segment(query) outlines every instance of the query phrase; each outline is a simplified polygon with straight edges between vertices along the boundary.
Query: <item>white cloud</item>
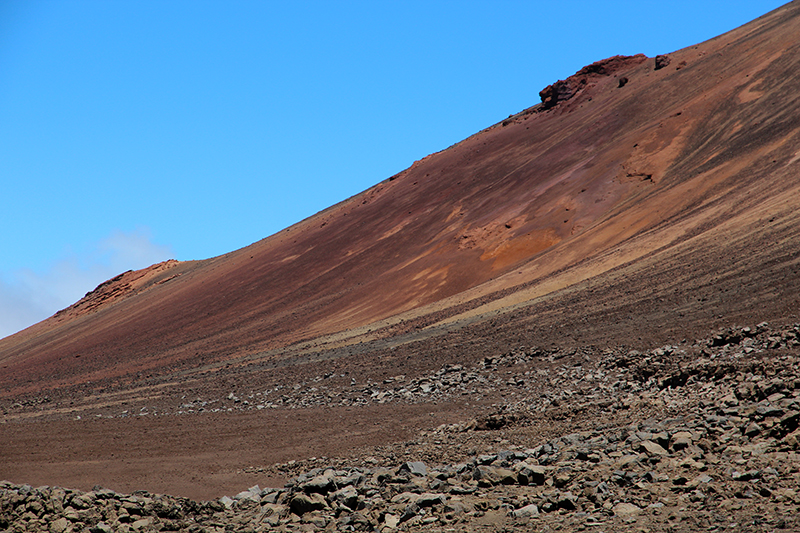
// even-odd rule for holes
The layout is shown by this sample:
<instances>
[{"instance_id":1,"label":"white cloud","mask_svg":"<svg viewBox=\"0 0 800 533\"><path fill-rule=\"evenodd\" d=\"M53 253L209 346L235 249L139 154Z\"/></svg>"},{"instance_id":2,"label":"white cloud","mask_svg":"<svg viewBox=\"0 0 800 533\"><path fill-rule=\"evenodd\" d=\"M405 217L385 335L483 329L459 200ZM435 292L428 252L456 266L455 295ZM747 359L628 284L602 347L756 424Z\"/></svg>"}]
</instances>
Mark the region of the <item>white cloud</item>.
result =
<instances>
[{"instance_id":1,"label":"white cloud","mask_svg":"<svg viewBox=\"0 0 800 533\"><path fill-rule=\"evenodd\" d=\"M141 228L129 233L118 231L96 243L83 253L69 253L53 263L44 272L22 269L0 277L0 338L10 335L42 320L77 301L101 283L125 271L144 268L172 257L171 248L153 243L149 230Z\"/></svg>"}]
</instances>

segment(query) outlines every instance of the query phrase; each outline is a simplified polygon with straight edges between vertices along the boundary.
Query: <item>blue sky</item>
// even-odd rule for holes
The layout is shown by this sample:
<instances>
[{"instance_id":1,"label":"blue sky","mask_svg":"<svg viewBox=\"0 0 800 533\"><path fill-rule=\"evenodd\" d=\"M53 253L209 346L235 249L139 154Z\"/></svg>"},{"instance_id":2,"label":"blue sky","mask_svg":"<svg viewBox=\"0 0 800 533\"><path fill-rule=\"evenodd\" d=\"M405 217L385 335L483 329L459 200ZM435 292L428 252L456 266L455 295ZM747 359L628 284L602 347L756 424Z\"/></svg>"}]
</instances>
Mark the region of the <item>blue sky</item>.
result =
<instances>
[{"instance_id":1,"label":"blue sky","mask_svg":"<svg viewBox=\"0 0 800 533\"><path fill-rule=\"evenodd\" d=\"M616 54L663 54L709 39L782 5L783 1L562 1L252 2L166 1L0 1L0 293L0 338L30 325L73 303L101 282L125 270L141 268L165 259L204 259L246 246L395 174L420 159L538 102L538 90L594 61Z\"/></svg>"}]
</instances>

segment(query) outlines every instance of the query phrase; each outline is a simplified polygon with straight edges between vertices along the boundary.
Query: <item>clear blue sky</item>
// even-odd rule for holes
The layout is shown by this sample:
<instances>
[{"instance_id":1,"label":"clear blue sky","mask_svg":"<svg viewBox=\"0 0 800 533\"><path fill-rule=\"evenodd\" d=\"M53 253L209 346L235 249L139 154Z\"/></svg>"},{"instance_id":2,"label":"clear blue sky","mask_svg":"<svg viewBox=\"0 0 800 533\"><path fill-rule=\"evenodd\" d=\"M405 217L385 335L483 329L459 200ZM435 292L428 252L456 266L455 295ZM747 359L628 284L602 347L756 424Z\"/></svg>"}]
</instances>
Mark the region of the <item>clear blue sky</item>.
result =
<instances>
[{"instance_id":1,"label":"clear blue sky","mask_svg":"<svg viewBox=\"0 0 800 533\"><path fill-rule=\"evenodd\" d=\"M0 316L0 337L42 320L117 273L170 258L185 260L207 258L246 246L393 175L420 159L538 102L538 90L594 61L616 54L665 54L726 32L785 3L781 1L472 1L341 2L75 1L0 1Z\"/></svg>"}]
</instances>

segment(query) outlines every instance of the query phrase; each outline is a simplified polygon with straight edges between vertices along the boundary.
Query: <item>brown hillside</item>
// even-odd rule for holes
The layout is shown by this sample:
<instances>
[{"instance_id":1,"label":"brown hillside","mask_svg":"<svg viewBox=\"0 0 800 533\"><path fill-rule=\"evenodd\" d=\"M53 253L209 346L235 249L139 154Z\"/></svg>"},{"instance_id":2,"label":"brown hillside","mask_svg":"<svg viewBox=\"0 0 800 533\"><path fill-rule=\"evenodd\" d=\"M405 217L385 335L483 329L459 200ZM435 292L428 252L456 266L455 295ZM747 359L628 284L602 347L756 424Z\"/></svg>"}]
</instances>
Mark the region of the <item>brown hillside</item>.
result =
<instances>
[{"instance_id":1,"label":"brown hillside","mask_svg":"<svg viewBox=\"0 0 800 533\"><path fill-rule=\"evenodd\" d=\"M50 420L69 436L57 443L74 462L58 469L65 456L51 450L0 468L0 479L79 485L91 483L83 459L95 465L89 473L121 488L149 487L208 498L249 482L233 472L256 454L254 441L231 445L225 427L281 428L264 440L269 460L287 460L302 453L335 454L351 444L391 441L426 423L429 411L445 422L468 412L462 401L441 405L376 408L374 429L366 416L330 409L310 418L283 413L226 420L223 414L174 425L166 417L136 421L157 435L156 451L170 475L157 475L140 466L150 452L134 444L136 432L118 419L96 421L100 426L75 426L74 416L109 416L142 408L173 412L186 398L224 396L235 386L253 390L339 371L343 383L416 373L448 363L477 360L490 350L509 350L517 346L650 346L676 339L699 337L720 326L763 321L795 322L800 302L800 32L800 4L795 2L713 40L669 54L667 66L656 69L656 58L618 56L597 62L541 91L544 101L417 163L360 194L246 248L204 261L164 263L111 279L71 307L22 332L0 341L0 406L9 425L0 430L6 442L45 431L39 421ZM127 469L104 445L79 459L83 433L99 440L98 432L117 436L131 450ZM234 454L216 469L196 471L206 456L219 451L215 443ZM379 422L402 418L402 428Z\"/></svg>"}]
</instances>

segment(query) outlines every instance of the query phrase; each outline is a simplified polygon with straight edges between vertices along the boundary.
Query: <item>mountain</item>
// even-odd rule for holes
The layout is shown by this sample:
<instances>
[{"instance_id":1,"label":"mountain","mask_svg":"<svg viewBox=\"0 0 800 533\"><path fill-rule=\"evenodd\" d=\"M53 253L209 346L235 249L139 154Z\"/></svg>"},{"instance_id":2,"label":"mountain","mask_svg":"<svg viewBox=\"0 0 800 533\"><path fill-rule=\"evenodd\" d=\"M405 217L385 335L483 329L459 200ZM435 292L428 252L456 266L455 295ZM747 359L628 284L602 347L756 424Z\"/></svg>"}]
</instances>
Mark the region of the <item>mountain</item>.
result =
<instances>
[{"instance_id":1,"label":"mountain","mask_svg":"<svg viewBox=\"0 0 800 533\"><path fill-rule=\"evenodd\" d=\"M530 96L538 103L301 222L240 250L202 261L170 261L118 275L53 317L0 341L0 409L26 435L42 435L45 420L71 435L65 448L76 455L102 425L130 443L134 433L117 418L142 411L174 414L196 398L239 410L245 401L238 391L256 392L333 375L342 387L419 374L446 364L465 363L525 346L564 348L619 346L642 349L677 340L703 337L720 327L761 322L796 322L800 297L800 74L800 3L791 3L735 30L707 42L655 58L617 56L596 62ZM334 406L315 419L276 408L284 426L270 442L273 458L310 450L330 454L343 449L342 435L357 435L351 443L390 442L427 423L424 415L438 413L438 420L454 420L471 410L462 400L424 407L381 407L367 416ZM178 425L139 416L136 427L148 427L166 443L177 435L206 435L206 450L214 449L213 434L241 429L242 419L219 412ZM193 481L177 466L179 481L139 477L155 486L206 495L213 492L214 470ZM86 484L81 467L39 469L27 463L0 475L20 477L22 467L44 483L51 476ZM160 444L160 455L179 465L180 445ZM113 476L131 472L95 449ZM402 411L405 430L378 422ZM250 420L263 429L276 421ZM97 426L87 426L86 416L98 417Z\"/></svg>"}]
</instances>

